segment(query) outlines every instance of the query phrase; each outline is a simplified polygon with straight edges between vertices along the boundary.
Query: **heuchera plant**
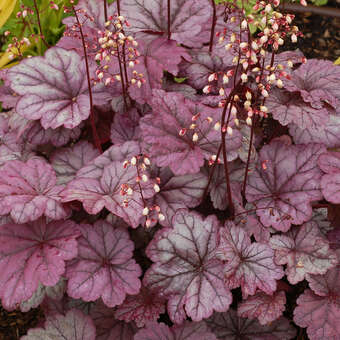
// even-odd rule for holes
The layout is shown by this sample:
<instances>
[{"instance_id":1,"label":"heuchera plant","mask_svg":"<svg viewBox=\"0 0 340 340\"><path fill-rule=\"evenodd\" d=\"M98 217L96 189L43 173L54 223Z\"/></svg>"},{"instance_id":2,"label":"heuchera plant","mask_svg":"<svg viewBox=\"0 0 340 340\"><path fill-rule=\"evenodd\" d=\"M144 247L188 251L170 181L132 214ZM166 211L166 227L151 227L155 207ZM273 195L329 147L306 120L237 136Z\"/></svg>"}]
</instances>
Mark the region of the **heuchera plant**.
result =
<instances>
[{"instance_id":1,"label":"heuchera plant","mask_svg":"<svg viewBox=\"0 0 340 340\"><path fill-rule=\"evenodd\" d=\"M0 99L4 109L0 116L0 295L2 306L8 310L20 309L25 312L39 306L45 312L45 321L22 337L23 340L53 339L82 340L230 340L234 339L271 340L283 339L340 340L340 217L339 213L340 195L340 68L325 60L307 60L300 51L281 51L286 38L296 42L301 33L292 23L294 16L279 11L280 0L257 1L251 11L245 11L239 2L216 3L206 0L117 0L113 3L95 0L81 0L64 8L66 31L56 46L48 46L41 30L37 35L44 47L39 55L21 59L17 65L1 71ZM40 10L35 2L30 15Z\"/></svg>"}]
</instances>

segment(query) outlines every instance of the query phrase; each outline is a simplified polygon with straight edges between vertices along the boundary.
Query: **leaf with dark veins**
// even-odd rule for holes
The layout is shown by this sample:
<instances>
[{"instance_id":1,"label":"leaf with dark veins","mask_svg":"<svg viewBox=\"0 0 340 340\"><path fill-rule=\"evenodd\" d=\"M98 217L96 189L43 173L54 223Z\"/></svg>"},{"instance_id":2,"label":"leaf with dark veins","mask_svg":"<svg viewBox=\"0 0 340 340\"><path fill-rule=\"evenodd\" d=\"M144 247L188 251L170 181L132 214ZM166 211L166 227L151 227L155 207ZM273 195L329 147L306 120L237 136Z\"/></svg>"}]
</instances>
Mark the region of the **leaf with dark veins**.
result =
<instances>
[{"instance_id":1,"label":"leaf with dark veins","mask_svg":"<svg viewBox=\"0 0 340 340\"><path fill-rule=\"evenodd\" d=\"M320 154L325 151L325 147L320 144L296 145L287 145L283 144L279 141L272 141L269 145L265 145L261 150L259 154L259 159L253 172L250 173L246 191L246 197L248 201L256 206L258 215L265 226L272 226L276 229L282 231L287 231L293 223L298 225L309 220L312 216L311 202L316 201L322 198L321 190L320 186L321 172L317 165L317 160Z\"/></svg>"},{"instance_id":2,"label":"leaf with dark veins","mask_svg":"<svg viewBox=\"0 0 340 340\"><path fill-rule=\"evenodd\" d=\"M206 42L206 36L201 37L202 24L210 19L212 10L210 4L207 0L173 0L170 3L171 26L170 24L171 38L179 43L190 47L199 46ZM121 14L127 17L130 24L130 29L134 32L142 31L159 33L166 35L168 26L167 13L167 2L160 0L121 0Z\"/></svg>"},{"instance_id":3,"label":"leaf with dark veins","mask_svg":"<svg viewBox=\"0 0 340 340\"><path fill-rule=\"evenodd\" d=\"M294 311L294 322L301 327L307 327L307 333L311 340L322 340L327 339L334 340L338 340L340 332L340 325L339 321L340 317L340 268L338 266L328 271L325 275L308 275L307 278L311 289L307 289L297 300L297 306Z\"/></svg>"},{"instance_id":4,"label":"leaf with dark veins","mask_svg":"<svg viewBox=\"0 0 340 340\"><path fill-rule=\"evenodd\" d=\"M275 263L282 265L287 264L286 273L288 281L292 284L296 284L306 278L306 274L325 274L328 270L336 265L338 261L336 253L330 249L328 242L321 233L316 222L311 221L306 223L301 226L292 229L283 235L274 235L270 240L270 245L275 252Z\"/></svg>"},{"instance_id":5,"label":"leaf with dark veins","mask_svg":"<svg viewBox=\"0 0 340 340\"><path fill-rule=\"evenodd\" d=\"M322 192L326 200L333 203L338 204L340 203L340 153L335 151L331 152L331 151L321 155L318 161L320 167L326 174L322 175L321 184Z\"/></svg>"},{"instance_id":6,"label":"leaf with dark veins","mask_svg":"<svg viewBox=\"0 0 340 340\"><path fill-rule=\"evenodd\" d=\"M108 307L100 300L95 301L97 302L91 303L89 310L89 314L93 321L96 327L96 340L134 340L134 335L138 329L134 322L128 322L116 320L114 316L114 309Z\"/></svg>"},{"instance_id":7,"label":"leaf with dark veins","mask_svg":"<svg viewBox=\"0 0 340 340\"><path fill-rule=\"evenodd\" d=\"M151 206L156 205L160 207L160 211L164 216L164 220L159 221L160 224L165 227L172 227L172 219L177 210L185 208L193 208L198 205L199 205L205 188L208 182L207 176L201 172L193 174L178 176L173 175L170 169L166 167L159 170L159 172L155 175L160 178L160 192L149 200Z\"/></svg>"},{"instance_id":8,"label":"leaf with dark veins","mask_svg":"<svg viewBox=\"0 0 340 340\"><path fill-rule=\"evenodd\" d=\"M303 129L299 126L293 123L289 124L289 132L293 139L296 144L321 143L325 145L330 148L340 147L340 114L337 115L331 114L329 116L329 120L324 126L320 126L314 129Z\"/></svg>"},{"instance_id":9,"label":"leaf with dark veins","mask_svg":"<svg viewBox=\"0 0 340 340\"><path fill-rule=\"evenodd\" d=\"M237 313L239 317L246 317L250 319L258 319L260 324L263 325L269 324L280 317L285 309L286 297L284 291L278 291L272 295L268 295L261 292L257 293L253 296L249 297L238 305Z\"/></svg>"},{"instance_id":10,"label":"leaf with dark veins","mask_svg":"<svg viewBox=\"0 0 340 340\"><path fill-rule=\"evenodd\" d=\"M0 294L3 306L7 309L15 309L17 305L31 298L34 292L37 290L40 283L46 286L55 286L64 273L65 269L65 261L73 259L77 254L77 238L80 234L77 229L77 225L72 221L54 221L47 224L45 218L38 219L40 220L25 224L18 224L10 223L0 226Z\"/></svg>"},{"instance_id":11,"label":"leaf with dark veins","mask_svg":"<svg viewBox=\"0 0 340 340\"><path fill-rule=\"evenodd\" d=\"M324 128L329 121L329 115L335 113L334 109L327 107L314 108L309 103L305 103L299 94L290 92L280 89L274 89L266 101L266 105L270 113L272 114L274 119L278 120L283 125L287 125L290 123L294 123L301 129L312 129Z\"/></svg>"},{"instance_id":12,"label":"leaf with dark veins","mask_svg":"<svg viewBox=\"0 0 340 340\"><path fill-rule=\"evenodd\" d=\"M290 324L288 320L283 317L265 326L260 325L258 321L245 318L241 318L237 316L236 311L230 310L225 313L216 313L210 318L206 322L208 326L216 335L218 339L223 340L291 340L296 334L296 329Z\"/></svg>"},{"instance_id":13,"label":"leaf with dark veins","mask_svg":"<svg viewBox=\"0 0 340 340\"><path fill-rule=\"evenodd\" d=\"M310 103L313 108L321 108L326 103L333 107L335 109L339 106L340 100L340 67L327 60L308 59L306 63L302 65L291 73L291 79L284 82L284 87L291 92L299 92L305 102Z\"/></svg>"},{"instance_id":14,"label":"leaf with dark veins","mask_svg":"<svg viewBox=\"0 0 340 340\"><path fill-rule=\"evenodd\" d=\"M155 194L154 185L155 181L149 178L146 182L142 181L136 182L138 175L137 167L132 165L125 168L124 162L140 154L140 149L137 142L127 142L122 145L113 146L78 171L76 177L68 183L66 188L61 194L63 202L68 202L77 200L83 203L84 209L91 214L97 214L105 207L111 212L122 218L133 228L137 228L143 215L144 204L144 200L150 198ZM122 192L122 187L131 188L132 192L129 194L123 190ZM149 176L148 171L142 173Z\"/></svg>"},{"instance_id":15,"label":"leaf with dark veins","mask_svg":"<svg viewBox=\"0 0 340 340\"><path fill-rule=\"evenodd\" d=\"M67 183L74 178L78 170L79 170L99 155L99 151L93 147L93 145L85 141L81 141L69 148L58 149L51 157L51 161L52 165L56 172L58 184L63 184Z\"/></svg>"},{"instance_id":16,"label":"leaf with dark veins","mask_svg":"<svg viewBox=\"0 0 340 340\"><path fill-rule=\"evenodd\" d=\"M31 159L26 162L27 163L15 160L6 163L0 171L0 214L3 215L10 213L13 220L18 223L25 223L29 221L33 221L44 215L52 219L60 219L65 218L68 214L68 209L64 208L61 202L60 193L64 188L64 186L56 185L56 175L51 165L44 161L39 159Z\"/></svg>"},{"instance_id":17,"label":"leaf with dark veins","mask_svg":"<svg viewBox=\"0 0 340 340\"><path fill-rule=\"evenodd\" d=\"M9 71L8 76L11 84L11 88L21 96L16 106L16 111L21 115L28 119L35 120L40 120L44 129L52 128L55 129L61 126L71 129L77 126L90 115L90 104L85 64L84 60L74 51L68 51L58 47L52 47L45 53L44 57L35 57L24 60ZM94 104L100 104L111 99L104 90L104 86L99 83L92 87L92 91ZM95 65L90 68L91 73L90 77L94 71Z\"/></svg>"},{"instance_id":18,"label":"leaf with dark veins","mask_svg":"<svg viewBox=\"0 0 340 340\"><path fill-rule=\"evenodd\" d=\"M245 299L249 295L255 295L257 288L268 294L272 294L276 289L277 286L276 281L284 276L282 268L274 263L273 258L274 252L269 245L256 242L252 243L247 233L240 226L235 226L233 222L227 222L225 227L219 230L219 244L216 257L225 262L223 269L226 281L230 289L233 289L241 286L243 296Z\"/></svg>"},{"instance_id":19,"label":"leaf with dark veins","mask_svg":"<svg viewBox=\"0 0 340 340\"><path fill-rule=\"evenodd\" d=\"M123 302L127 294L136 294L140 291L141 284L138 278L141 274L141 270L139 266L132 258L134 246L129 237L127 230L122 228L115 228L105 221L99 220L93 226L85 224L81 226L81 231L82 235L78 240L78 257L67 266L66 273L68 280L68 286L67 291L68 295L74 298L81 298L85 301L94 301L101 297L103 301L107 306L112 307L119 305Z\"/></svg>"},{"instance_id":20,"label":"leaf with dark veins","mask_svg":"<svg viewBox=\"0 0 340 340\"><path fill-rule=\"evenodd\" d=\"M153 322L149 323L146 327L138 332L135 336L134 340L217 340L214 334L208 330L206 325L202 322L191 322L187 321L181 325L176 325L169 327L163 323L159 323Z\"/></svg>"},{"instance_id":21,"label":"leaf with dark veins","mask_svg":"<svg viewBox=\"0 0 340 340\"><path fill-rule=\"evenodd\" d=\"M180 175L198 173L201 167L204 163L204 159L210 159L212 155L216 155L220 144L221 136L220 132L214 129L214 125L220 118L221 110L212 108L202 104L194 102L177 93L167 93L162 90L153 90L153 96L152 105L153 113L143 117L140 122L143 140L142 145L145 150L147 150L151 158L155 161L156 165L162 167L169 166L175 175ZM235 128L233 135L226 138L226 143L229 162L237 157L236 151L241 145L241 135ZM179 132L184 131L182 135Z\"/></svg>"},{"instance_id":22,"label":"leaf with dark veins","mask_svg":"<svg viewBox=\"0 0 340 340\"><path fill-rule=\"evenodd\" d=\"M199 214L182 209L177 212L173 219L173 227L160 230L148 246L146 251L148 256L155 264L146 272L143 283L151 289L168 298L168 312L172 321L180 324L188 315L194 321L199 321L211 315L214 310L222 312L228 309L232 299L230 291L225 286L223 280L223 264L215 258L217 243L217 231L219 227L219 222L213 215L203 219Z\"/></svg>"},{"instance_id":23,"label":"leaf with dark veins","mask_svg":"<svg viewBox=\"0 0 340 340\"><path fill-rule=\"evenodd\" d=\"M23 340L54 340L58 339L71 340L96 340L96 332L94 324L90 317L84 314L78 310L74 309L69 311L68 311L66 315L56 314L48 317L45 323L44 328L40 328L30 329L27 335L20 338Z\"/></svg>"},{"instance_id":24,"label":"leaf with dark veins","mask_svg":"<svg viewBox=\"0 0 340 340\"><path fill-rule=\"evenodd\" d=\"M160 37L155 39L151 39L145 35L141 35L136 37L139 43L138 48L140 55L138 58L139 65L138 63L132 70L142 74L145 81L140 88L135 85L129 86L129 93L134 100L141 104L148 103L150 104L152 100L152 89L162 89L162 79L165 70L176 76L179 70L178 65L181 62L182 58L191 58L182 46L178 46L175 40L170 40L164 37Z\"/></svg>"},{"instance_id":25,"label":"leaf with dark veins","mask_svg":"<svg viewBox=\"0 0 340 340\"><path fill-rule=\"evenodd\" d=\"M146 323L153 321L155 322L159 317L159 315L165 312L165 300L144 287L143 286L138 295L128 296L125 300L115 311L115 317L119 320L123 320L126 322L134 321L138 327L144 327Z\"/></svg>"}]
</instances>

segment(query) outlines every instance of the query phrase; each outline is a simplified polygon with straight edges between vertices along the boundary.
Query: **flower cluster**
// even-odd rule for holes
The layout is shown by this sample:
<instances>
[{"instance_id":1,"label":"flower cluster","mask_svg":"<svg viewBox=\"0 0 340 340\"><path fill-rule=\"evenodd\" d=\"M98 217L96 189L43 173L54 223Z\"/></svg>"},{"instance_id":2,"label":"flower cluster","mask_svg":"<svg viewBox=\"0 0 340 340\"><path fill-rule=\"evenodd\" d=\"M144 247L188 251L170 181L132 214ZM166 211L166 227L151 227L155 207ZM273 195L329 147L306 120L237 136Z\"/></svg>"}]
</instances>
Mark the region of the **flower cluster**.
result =
<instances>
[{"instance_id":1,"label":"flower cluster","mask_svg":"<svg viewBox=\"0 0 340 340\"><path fill-rule=\"evenodd\" d=\"M126 70L126 65L132 69L139 63L138 58L140 54L137 49L138 43L131 35L126 36L124 27L128 29L129 25L128 21L122 16L116 15L109 17L107 22L105 24L106 29L103 31L98 31L98 44L100 47L95 56L95 60L101 63L96 72L97 78L99 81L103 81L106 86L116 81L121 82L124 76L126 84L135 84L140 88L145 81L143 78L143 74L133 70L131 79L129 79Z\"/></svg>"},{"instance_id":2,"label":"flower cluster","mask_svg":"<svg viewBox=\"0 0 340 340\"><path fill-rule=\"evenodd\" d=\"M143 189L140 183L150 183L152 186L152 190L156 193L160 192L160 186L161 181L159 177L156 177L156 179L150 179L149 177L148 168L150 168L151 164L149 157L146 155L136 155L130 159L123 162L124 170L131 166L135 167L137 175L135 179L135 183L137 183L138 190L141 196L143 202L142 215L146 217L145 223L145 227L148 228L152 225L156 225L157 221L162 221L166 218L161 212L160 206L156 205L149 205L143 194ZM133 194L133 187L127 183L122 183L121 186L120 195L124 197L123 206L128 208L130 198Z\"/></svg>"}]
</instances>

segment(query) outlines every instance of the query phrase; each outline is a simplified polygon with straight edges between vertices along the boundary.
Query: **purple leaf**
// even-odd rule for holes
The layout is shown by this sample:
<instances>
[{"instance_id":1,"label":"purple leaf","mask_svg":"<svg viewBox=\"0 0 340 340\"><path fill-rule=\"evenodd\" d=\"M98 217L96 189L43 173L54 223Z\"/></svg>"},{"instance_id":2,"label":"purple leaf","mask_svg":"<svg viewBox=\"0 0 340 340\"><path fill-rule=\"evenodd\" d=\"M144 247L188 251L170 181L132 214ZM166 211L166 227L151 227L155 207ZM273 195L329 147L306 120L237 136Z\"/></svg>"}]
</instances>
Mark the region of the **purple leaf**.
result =
<instances>
[{"instance_id":1,"label":"purple leaf","mask_svg":"<svg viewBox=\"0 0 340 340\"><path fill-rule=\"evenodd\" d=\"M265 326L260 325L257 320L252 320L244 318L239 318L234 310L230 310L225 313L215 313L210 319L206 320L208 326L216 335L218 339L225 340L291 340L296 334L296 329L290 324L288 320L283 317Z\"/></svg>"},{"instance_id":2,"label":"purple leaf","mask_svg":"<svg viewBox=\"0 0 340 340\"><path fill-rule=\"evenodd\" d=\"M31 297L27 300L22 302L20 305L20 310L23 312L27 312L31 309L33 308L37 308L43 301L45 297L55 300L61 300L65 292L65 286L66 286L64 278L61 278L58 283L54 286L44 286L41 284L38 285L38 287Z\"/></svg>"},{"instance_id":3,"label":"purple leaf","mask_svg":"<svg viewBox=\"0 0 340 340\"><path fill-rule=\"evenodd\" d=\"M254 295L257 288L268 294L272 294L276 289L276 280L283 278L283 272L281 267L276 265L273 260L274 253L268 244L252 243L247 233L240 227L235 225L231 222L227 222L225 227L219 230L220 240L217 253L217 258L226 262L224 266L224 273L228 286L232 289L241 286L243 298L245 298L249 295Z\"/></svg>"},{"instance_id":4,"label":"purple leaf","mask_svg":"<svg viewBox=\"0 0 340 340\"><path fill-rule=\"evenodd\" d=\"M141 153L137 142L127 142L120 146L113 146L104 153L95 159L90 164L79 170L77 176L72 181L68 183L67 187L62 193L63 201L66 202L77 200L82 202L85 210L91 214L97 214L105 207L111 212L124 219L124 221L134 228L138 226L143 215L144 203L143 199L151 198L156 193L153 187L154 181L149 178L148 182L141 181L137 183L136 179L138 176L137 167L132 165L125 167L123 161L130 161L131 158ZM127 194L127 188L131 188L132 192ZM142 198L140 189L142 190L143 196ZM147 171L144 173L149 177Z\"/></svg>"},{"instance_id":5,"label":"purple leaf","mask_svg":"<svg viewBox=\"0 0 340 340\"><path fill-rule=\"evenodd\" d=\"M11 127L13 131L15 130L17 134L17 142L20 140L27 145L27 144L40 145L44 144L51 143L55 146L59 147L64 145L68 143L72 139L78 139L81 132L82 124L73 129L69 129L62 127L55 129L48 128L47 130L43 129L39 121L29 120L20 115L12 111L9 122Z\"/></svg>"},{"instance_id":6,"label":"purple leaf","mask_svg":"<svg viewBox=\"0 0 340 340\"><path fill-rule=\"evenodd\" d=\"M329 152L322 154L319 158L318 163L320 167L326 174L322 176L321 182L321 186L322 192L326 200L336 204L340 203L340 152Z\"/></svg>"},{"instance_id":7,"label":"purple leaf","mask_svg":"<svg viewBox=\"0 0 340 340\"><path fill-rule=\"evenodd\" d=\"M192 173L198 173L201 166L203 166L204 158L209 159L212 155L216 155L221 139L219 131L214 130L214 125L219 119L221 113L219 109L214 109L204 105L193 102L176 93L167 93L161 90L154 90L152 103L153 113L145 116L141 119L140 123L144 145L149 154L159 167L169 166L175 175L182 175ZM241 146L241 135L235 128L233 135L228 137L226 143L229 154ZM230 161L237 157L237 154L231 156ZM190 127L194 122L194 128L190 129Z\"/></svg>"},{"instance_id":8,"label":"purple leaf","mask_svg":"<svg viewBox=\"0 0 340 340\"><path fill-rule=\"evenodd\" d=\"M107 306L112 307L121 304L124 300L127 294L138 294L141 284L138 278L141 274L141 269L132 258L134 244L130 241L128 233L126 229L113 227L105 221L97 221L93 226L89 225L82 225L81 231L82 235L78 240L78 257L67 267L66 276L69 279L67 291L69 295L74 298L81 298L86 301L94 301L101 297Z\"/></svg>"},{"instance_id":9,"label":"purple leaf","mask_svg":"<svg viewBox=\"0 0 340 340\"><path fill-rule=\"evenodd\" d=\"M188 77L187 81L189 85L193 86L194 88L199 90L204 88L208 84L208 77L215 72L219 79L209 83L212 86L211 93L218 94L218 92L221 87L225 87L222 82L223 74L230 70L234 68L234 67L231 63L226 65L221 57L215 55L211 55L208 51L197 50L193 50L190 54L193 59L185 60L180 64L181 76Z\"/></svg>"},{"instance_id":10,"label":"purple leaf","mask_svg":"<svg viewBox=\"0 0 340 340\"><path fill-rule=\"evenodd\" d=\"M16 131L15 131L8 126L8 121L2 118L4 116L0 116L2 122L2 126L0 132L1 143L0 144L0 167L1 167L11 160L22 160L24 161L30 158L36 157L31 151L31 146L27 143L23 143L19 140L18 140Z\"/></svg>"},{"instance_id":11,"label":"purple leaf","mask_svg":"<svg viewBox=\"0 0 340 340\"><path fill-rule=\"evenodd\" d=\"M68 129L64 127L60 127L55 129L49 128L45 130L38 121L29 121L25 130L22 136L24 140L34 145L41 145L46 144L50 142L54 146L58 147L62 146L66 144L72 139L77 140L81 134L81 130L82 124L72 129Z\"/></svg>"},{"instance_id":12,"label":"purple leaf","mask_svg":"<svg viewBox=\"0 0 340 340\"><path fill-rule=\"evenodd\" d=\"M329 121L323 126L319 127L315 129L301 129L298 125L294 124L289 124L289 131L292 136L295 143L296 144L320 143L325 144L328 148L339 147L340 145L340 115L331 114L329 117Z\"/></svg>"},{"instance_id":13,"label":"purple leaf","mask_svg":"<svg viewBox=\"0 0 340 340\"><path fill-rule=\"evenodd\" d=\"M256 215L255 216L252 214L248 214L248 215L245 221L241 219L241 221L245 223L244 228L248 234L250 236L254 236L254 237L257 242L264 243L268 243L269 240L271 235L271 228L264 226ZM248 207L252 205L247 205L249 206L245 208L250 208Z\"/></svg>"},{"instance_id":14,"label":"purple leaf","mask_svg":"<svg viewBox=\"0 0 340 340\"><path fill-rule=\"evenodd\" d=\"M215 209L225 210L229 204L227 197L227 187L225 178L224 165L219 163L215 168L210 185L209 186L211 200ZM242 199L240 194L241 190L241 184L235 180L240 179L243 174L240 174L237 170L238 164L234 161L228 165L230 179L232 180L230 184L231 186L232 198L238 202L243 200ZM209 173L213 169L208 168Z\"/></svg>"},{"instance_id":15,"label":"purple leaf","mask_svg":"<svg viewBox=\"0 0 340 340\"><path fill-rule=\"evenodd\" d=\"M246 195L248 202L256 204L257 210L257 214L265 226L273 226L276 230L287 231L290 227L292 223L298 225L309 220L312 216L312 209L310 203L318 200L322 198L320 187L321 172L317 166L317 160L320 154L324 152L325 148L321 144L298 145L287 145L283 144L278 141L273 141L270 145L265 145L260 152L258 162L254 171L249 175L249 179L246 191Z\"/></svg>"},{"instance_id":16,"label":"purple leaf","mask_svg":"<svg viewBox=\"0 0 340 340\"><path fill-rule=\"evenodd\" d=\"M117 144L124 144L124 142L129 141L135 140L136 141L140 140L140 134L139 121L140 117L136 109L131 109L126 112L122 113L118 112L115 114L113 122L111 126L111 131L110 135L112 143Z\"/></svg>"},{"instance_id":17,"label":"purple leaf","mask_svg":"<svg viewBox=\"0 0 340 340\"><path fill-rule=\"evenodd\" d=\"M125 300L122 305L118 306L114 314L116 319L123 320L126 322L134 321L138 327L144 327L147 322L153 321L157 321L159 315L165 312L165 300L150 291L146 288L143 287L137 296L128 296Z\"/></svg>"},{"instance_id":18,"label":"purple leaf","mask_svg":"<svg viewBox=\"0 0 340 340\"><path fill-rule=\"evenodd\" d=\"M70 148L58 149L51 157L51 162L53 167L56 172L58 184L63 184L67 183L72 180L75 176L78 170L79 170L90 162L99 155L99 151L93 147L93 145L85 141L81 141Z\"/></svg>"},{"instance_id":19,"label":"purple leaf","mask_svg":"<svg viewBox=\"0 0 340 340\"><path fill-rule=\"evenodd\" d=\"M4 167L0 170L0 213L3 215L10 213L14 221L18 223L24 223L29 221L33 221L44 215L53 219L58 219L65 218L68 214L66 209L62 206L59 194L64 187L56 185L56 176L52 167L43 160L33 159L26 162L16 161L7 162Z\"/></svg>"},{"instance_id":20,"label":"purple leaf","mask_svg":"<svg viewBox=\"0 0 340 340\"><path fill-rule=\"evenodd\" d=\"M186 313L194 321L199 321L211 315L214 311L226 311L231 303L231 293L225 286L223 280L223 265L216 259L217 233L219 223L215 216L209 216L204 221L199 214L182 209L177 212L173 219L173 228L164 228L158 232L146 250L148 257L155 262L145 275L144 284L151 289L168 298L168 311L171 319L176 323L181 323L186 317Z\"/></svg>"},{"instance_id":21,"label":"purple leaf","mask_svg":"<svg viewBox=\"0 0 340 340\"><path fill-rule=\"evenodd\" d=\"M330 113L334 113L334 110L323 106L314 108L310 103L304 102L299 94L277 89L271 91L270 95L266 101L266 105L270 113L272 113L274 119L278 120L283 125L287 125L290 123L294 123L301 129L314 130L318 128L324 128L328 122Z\"/></svg>"},{"instance_id":22,"label":"purple leaf","mask_svg":"<svg viewBox=\"0 0 340 340\"><path fill-rule=\"evenodd\" d=\"M135 335L134 340L216 340L215 335L208 330L206 326L203 322L191 322L187 321L182 325L176 325L170 328L163 323L159 323L153 322L148 324L145 328L141 330Z\"/></svg>"},{"instance_id":23,"label":"purple leaf","mask_svg":"<svg viewBox=\"0 0 340 340\"><path fill-rule=\"evenodd\" d=\"M316 340L331 339L337 340L340 333L340 326L339 322L340 314L339 297L340 285L340 272L339 267L335 267L322 276L320 275L308 275L308 281L310 282L310 286L315 292L315 294L312 290L308 289L297 299L297 306L294 311L294 322L301 327L307 327L307 333L311 340Z\"/></svg>"},{"instance_id":24,"label":"purple leaf","mask_svg":"<svg viewBox=\"0 0 340 340\"><path fill-rule=\"evenodd\" d=\"M128 323L123 321L116 320L114 317L114 311L112 308L108 308L101 300L97 300L94 304L92 304L89 310L89 314L91 317L96 327L96 340L133 340L135 334L137 330L137 328L133 322Z\"/></svg>"},{"instance_id":25,"label":"purple leaf","mask_svg":"<svg viewBox=\"0 0 340 340\"><path fill-rule=\"evenodd\" d=\"M179 176L174 176L168 168L163 168L156 176L160 178L160 192L152 198L150 199L151 205L156 205L160 207L160 211L164 216L164 220L160 220L160 224L165 227L172 227L172 219L177 210L184 208L192 208L200 204L203 193L208 181L207 176L200 172L196 174L191 174Z\"/></svg>"},{"instance_id":26,"label":"purple leaf","mask_svg":"<svg viewBox=\"0 0 340 340\"><path fill-rule=\"evenodd\" d=\"M31 298L40 283L46 286L52 286L56 285L65 270L65 261L74 258L77 254L77 243L76 239L80 234L76 227L75 223L71 221L55 221L47 224L43 218L27 224L5 224L0 227L0 294L3 306L8 309L14 309L20 303Z\"/></svg>"},{"instance_id":27,"label":"purple leaf","mask_svg":"<svg viewBox=\"0 0 340 340\"><path fill-rule=\"evenodd\" d=\"M11 91L10 83L8 79L8 73L9 69L3 68L0 71L0 77L3 81L3 83L0 87L0 100L2 107L2 108L9 109L15 108L18 98L17 94L12 90Z\"/></svg>"},{"instance_id":28,"label":"purple leaf","mask_svg":"<svg viewBox=\"0 0 340 340\"><path fill-rule=\"evenodd\" d=\"M171 23L170 28L171 34L171 38L189 47L200 46L206 41L206 36L201 37L202 24L209 20L211 16L211 7L209 2L205 0L173 0L170 4ZM121 12L128 20L131 26L131 30L135 32L141 31L162 33L165 35L167 32L167 6L165 2L161 0L153 0L149 1L137 0L123 0L121 3Z\"/></svg>"},{"instance_id":29,"label":"purple leaf","mask_svg":"<svg viewBox=\"0 0 340 340\"><path fill-rule=\"evenodd\" d=\"M286 273L288 281L292 284L296 284L301 281L306 277L306 274L325 274L328 270L336 265L338 261L336 253L330 250L329 243L320 232L316 222L308 222L299 227L295 227L283 235L274 235L270 241L270 245L275 252L275 263L282 265L287 264Z\"/></svg>"},{"instance_id":30,"label":"purple leaf","mask_svg":"<svg viewBox=\"0 0 340 340\"><path fill-rule=\"evenodd\" d=\"M239 317L246 317L252 319L258 318L260 324L263 325L269 324L280 317L285 309L286 297L284 291L279 291L272 295L268 295L261 292L257 293L246 300L241 302L238 306L237 313Z\"/></svg>"},{"instance_id":31,"label":"purple leaf","mask_svg":"<svg viewBox=\"0 0 340 340\"><path fill-rule=\"evenodd\" d=\"M309 59L306 63L302 65L296 70L291 73L291 80L287 80L284 85L287 90L291 92L299 92L305 102L310 103L311 106L315 108L319 108L323 107L325 103L330 105L335 109L340 105L340 68L330 61L313 59Z\"/></svg>"},{"instance_id":32,"label":"purple leaf","mask_svg":"<svg viewBox=\"0 0 340 340\"><path fill-rule=\"evenodd\" d=\"M162 84L163 72L166 70L176 76L179 70L177 65L182 61L181 57L190 58L184 48L177 45L176 41L162 37L151 40L141 36L139 40L137 36L137 39L139 43L138 48L140 55L138 59L139 64L135 66L133 70L137 71L139 73L143 74L143 79L146 81L140 88L135 85L129 87L129 92L132 98L141 104L148 103L152 100L152 89L162 89Z\"/></svg>"},{"instance_id":33,"label":"purple leaf","mask_svg":"<svg viewBox=\"0 0 340 340\"><path fill-rule=\"evenodd\" d=\"M77 53L73 51L68 51L57 47L53 47L46 52L44 57L35 57L27 59L10 69L8 76L11 83L11 88L21 96L16 107L16 111L21 115L28 119L35 120L40 120L44 129L51 128L55 129L61 126L71 129L77 126L90 115L90 105L87 80L86 74L85 63ZM94 103L100 104L104 101L109 99L103 89L103 85L99 84L92 88ZM94 72L94 64L90 72Z\"/></svg>"},{"instance_id":34,"label":"purple leaf","mask_svg":"<svg viewBox=\"0 0 340 340\"><path fill-rule=\"evenodd\" d=\"M42 340L40 339L49 340L61 339L68 340L96 340L96 333L94 324L90 317L85 315L78 310L73 309L68 312L65 316L60 314L55 315L48 317L45 323L45 329L39 328L29 330L26 336L24 336L20 339L25 340Z\"/></svg>"}]
</instances>

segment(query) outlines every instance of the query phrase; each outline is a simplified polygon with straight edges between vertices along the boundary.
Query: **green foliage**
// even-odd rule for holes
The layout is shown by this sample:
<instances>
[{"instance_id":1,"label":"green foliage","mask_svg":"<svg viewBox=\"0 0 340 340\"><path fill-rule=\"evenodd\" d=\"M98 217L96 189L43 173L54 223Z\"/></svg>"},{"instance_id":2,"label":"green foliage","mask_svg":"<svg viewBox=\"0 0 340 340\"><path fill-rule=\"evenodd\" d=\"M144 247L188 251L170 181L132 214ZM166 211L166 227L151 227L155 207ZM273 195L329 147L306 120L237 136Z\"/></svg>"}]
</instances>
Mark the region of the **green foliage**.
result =
<instances>
[{"instance_id":1,"label":"green foliage","mask_svg":"<svg viewBox=\"0 0 340 340\"><path fill-rule=\"evenodd\" d=\"M39 35L39 29L37 15L27 15L26 18L17 18L16 13L23 9L19 6L23 5L29 7L35 12L35 9L33 0L21 0L18 1L14 10L8 21L6 23L0 30L0 34L2 34L6 31L10 31L11 33L2 48L3 52L8 46L8 44L12 42L12 38L15 37L19 40L25 37L30 39L31 45L25 52L26 55L42 55L47 48L41 40L36 41L30 37L32 34ZM39 12L42 32L49 46L54 46L63 34L65 27L62 23L62 20L69 15L64 13L64 5L69 5L69 0L55 0L54 2L58 5L59 9L57 10L50 8L50 0L37 0L37 4Z\"/></svg>"}]
</instances>

